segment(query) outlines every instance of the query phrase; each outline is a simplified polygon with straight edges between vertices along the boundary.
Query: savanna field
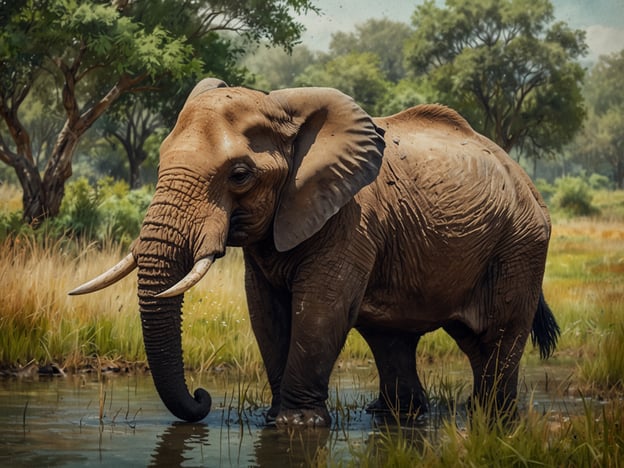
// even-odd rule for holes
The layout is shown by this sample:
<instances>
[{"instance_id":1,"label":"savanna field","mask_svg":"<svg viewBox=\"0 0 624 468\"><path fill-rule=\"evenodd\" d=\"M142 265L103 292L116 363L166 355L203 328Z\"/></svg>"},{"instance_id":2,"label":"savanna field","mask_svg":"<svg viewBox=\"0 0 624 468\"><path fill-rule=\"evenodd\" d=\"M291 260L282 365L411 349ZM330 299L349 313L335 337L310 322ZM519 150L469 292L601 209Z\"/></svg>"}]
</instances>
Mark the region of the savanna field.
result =
<instances>
[{"instance_id":1,"label":"savanna field","mask_svg":"<svg viewBox=\"0 0 624 468\"><path fill-rule=\"evenodd\" d=\"M561 327L561 335L555 355L544 363L531 345L527 345L522 366L533 369L554 369L565 378L555 391L588 401L582 414L537 412L527 405L513 428L486 424L478 414L464 427L454 424L452 415L435 439L413 444L395 432L380 433L377 445L358 447L352 458L354 466L404 466L417 460L428 466L620 466L624 465L624 279L624 191L594 191L591 216L577 217L553 209L553 229L544 285L545 296ZM0 248L0 360L5 380L32 368L52 364L67 373L112 368L145 373L145 361L136 295L136 278L134 274L102 292L70 298L66 292L117 262L127 252L127 241L75 239L41 232L12 235L5 232ZM246 382L254 404L268 405L269 392L262 388L267 381L246 312L241 253L233 248L224 259L217 262L205 278L184 297L183 345L186 368L198 372L201 385L209 389L217 375ZM450 378L442 374L452 361L455 367L468 366L466 358L443 332L435 332L422 339L418 352L420 370L433 400L441 400L442 393L464 398L471 380ZM371 355L362 339L352 331L337 366L342 369L370 367L370 379L376 379ZM19 192L9 187L0 187L1 211L5 216L19 208ZM309 463L320 466L342 466L327 449L318 451ZM332 408L345 402L329 401Z\"/></svg>"}]
</instances>

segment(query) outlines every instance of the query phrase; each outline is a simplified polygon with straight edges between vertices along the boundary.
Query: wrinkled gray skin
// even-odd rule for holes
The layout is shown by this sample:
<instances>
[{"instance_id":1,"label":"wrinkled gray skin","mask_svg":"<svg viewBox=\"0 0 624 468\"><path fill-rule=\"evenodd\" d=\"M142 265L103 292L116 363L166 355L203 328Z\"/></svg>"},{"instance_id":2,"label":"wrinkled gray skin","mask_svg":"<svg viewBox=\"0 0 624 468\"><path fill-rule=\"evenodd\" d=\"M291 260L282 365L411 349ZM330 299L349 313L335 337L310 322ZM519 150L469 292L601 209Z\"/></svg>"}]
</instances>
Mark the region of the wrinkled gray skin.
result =
<instances>
[{"instance_id":1,"label":"wrinkled gray skin","mask_svg":"<svg viewBox=\"0 0 624 468\"><path fill-rule=\"evenodd\" d=\"M223 256L228 245L244 247L247 297L251 321L265 365L273 397L267 420L282 425L326 426L331 422L326 406L329 375L350 329L356 328L371 346L380 376L379 398L368 407L377 412L399 406L403 411L425 410L426 398L416 371L415 350L422 334L442 327L452 336L470 360L474 376L474 397L484 401L489 395L503 409L516 398L519 360L531 331L545 356L554 349L558 328L540 293L550 232L550 221L543 201L522 169L495 144L474 132L463 118L448 108L432 105L420 106L389 117L372 119L345 94L326 88L301 88L264 93L243 88L229 88L216 80L205 80L193 91L180 114L175 128L162 144L158 184L138 241L131 250L139 268L139 296L145 346L156 387L166 406L180 419L191 421L203 419L210 409L210 396L200 388L192 398L184 382L181 343L181 294L169 299L154 296L181 280L200 258Z\"/></svg>"}]
</instances>

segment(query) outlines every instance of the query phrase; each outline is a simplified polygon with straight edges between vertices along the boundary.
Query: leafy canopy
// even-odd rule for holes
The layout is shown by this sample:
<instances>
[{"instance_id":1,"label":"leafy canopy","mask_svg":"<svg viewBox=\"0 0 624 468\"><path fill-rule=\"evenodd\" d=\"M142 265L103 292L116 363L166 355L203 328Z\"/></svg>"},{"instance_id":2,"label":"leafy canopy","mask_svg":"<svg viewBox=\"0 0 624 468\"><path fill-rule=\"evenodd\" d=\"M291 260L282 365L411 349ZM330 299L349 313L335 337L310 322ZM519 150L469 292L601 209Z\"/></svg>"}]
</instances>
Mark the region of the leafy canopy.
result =
<instances>
[{"instance_id":1,"label":"leafy canopy","mask_svg":"<svg viewBox=\"0 0 624 468\"><path fill-rule=\"evenodd\" d=\"M351 96L361 105L363 109L372 114L376 114L376 105L385 94L388 84L380 67L380 61L377 55L369 52L365 53L353 53L338 56L328 62L311 65L296 80L297 86L323 86L334 87Z\"/></svg>"},{"instance_id":2,"label":"leafy canopy","mask_svg":"<svg viewBox=\"0 0 624 468\"><path fill-rule=\"evenodd\" d=\"M574 149L583 161L585 167L591 167L599 171L604 167L611 173L613 181L618 188L624 188L624 89L621 83L624 76L624 49L617 53L601 57L590 73L586 84L585 91L588 107L588 117L583 130L576 141Z\"/></svg>"},{"instance_id":3,"label":"leafy canopy","mask_svg":"<svg viewBox=\"0 0 624 468\"><path fill-rule=\"evenodd\" d=\"M586 53L583 31L570 29L564 22L553 23L553 7L549 0L447 0L445 8L439 7L431 0L416 8L412 19L415 32L406 44L407 64L416 76L428 76L441 101L457 109L481 132L491 138L507 151L515 148L540 154L556 151L571 138L581 125L584 115L581 91L584 69L575 61Z\"/></svg>"},{"instance_id":4,"label":"leafy canopy","mask_svg":"<svg viewBox=\"0 0 624 468\"><path fill-rule=\"evenodd\" d=\"M237 58L233 40L219 36L223 32L236 32L251 40L265 39L287 49L299 40L303 27L291 14L314 10L309 0L202 0L189 2L185 0L0 0L0 160L13 168L23 189L24 220L31 222L58 214L66 181L72 173L72 157L80 139L89 128L122 97L132 94L160 91L176 102L180 90L186 91L189 83L214 70L231 70ZM45 102L49 110L62 116L56 139L41 158L46 160L42 175L34 159L28 122L23 121L22 105L28 100ZM153 96L149 104L160 101ZM34 93L35 88L43 90L41 94Z\"/></svg>"}]
</instances>

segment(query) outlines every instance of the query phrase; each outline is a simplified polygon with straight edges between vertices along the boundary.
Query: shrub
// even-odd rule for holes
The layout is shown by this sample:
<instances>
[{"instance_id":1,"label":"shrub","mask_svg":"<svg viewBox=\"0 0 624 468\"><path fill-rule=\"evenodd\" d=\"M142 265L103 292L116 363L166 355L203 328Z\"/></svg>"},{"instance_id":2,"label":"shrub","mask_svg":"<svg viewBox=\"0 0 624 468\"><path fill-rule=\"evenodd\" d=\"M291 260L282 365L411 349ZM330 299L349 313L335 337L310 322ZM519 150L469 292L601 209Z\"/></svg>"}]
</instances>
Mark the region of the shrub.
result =
<instances>
[{"instance_id":1,"label":"shrub","mask_svg":"<svg viewBox=\"0 0 624 468\"><path fill-rule=\"evenodd\" d=\"M587 216L595 214L599 211L592 204L593 196L589 184L583 179L579 177L568 177L559 178L555 182L555 192L552 198L552 204L553 208L560 211L569 216Z\"/></svg>"},{"instance_id":2,"label":"shrub","mask_svg":"<svg viewBox=\"0 0 624 468\"><path fill-rule=\"evenodd\" d=\"M592 190L611 190L613 187L611 182L608 177L601 174L594 173L589 177L588 182Z\"/></svg>"},{"instance_id":3,"label":"shrub","mask_svg":"<svg viewBox=\"0 0 624 468\"><path fill-rule=\"evenodd\" d=\"M60 232L67 231L78 237L89 237L95 232L100 220L100 215L98 211L99 199L97 190L91 186L85 176L78 179L67 184L65 190L65 195L62 202L59 215L53 222Z\"/></svg>"},{"instance_id":4,"label":"shrub","mask_svg":"<svg viewBox=\"0 0 624 468\"><path fill-rule=\"evenodd\" d=\"M130 190L126 182L115 181L111 178L100 179L95 186L89 184L88 179L82 177L67 183L59 214L56 218L47 220L36 230L23 223L21 210L0 211L0 241L12 237L23 235L39 239L51 238L58 239L62 237L79 239L86 241L96 241L100 243L111 241L127 245L138 236L144 215L151 200L153 191L149 185L136 190Z\"/></svg>"},{"instance_id":5,"label":"shrub","mask_svg":"<svg viewBox=\"0 0 624 468\"><path fill-rule=\"evenodd\" d=\"M0 212L0 242L12 235L18 234L28 229L28 227L23 223L21 211L13 211L11 212Z\"/></svg>"},{"instance_id":6,"label":"shrub","mask_svg":"<svg viewBox=\"0 0 624 468\"><path fill-rule=\"evenodd\" d=\"M556 190L556 188L546 180L542 178L540 178L535 181L535 185L539 192L540 192L546 203L549 203Z\"/></svg>"},{"instance_id":7,"label":"shrub","mask_svg":"<svg viewBox=\"0 0 624 468\"><path fill-rule=\"evenodd\" d=\"M98 240L113 239L127 245L131 242L138 236L144 215L151 200L152 195L151 189L147 187L131 191L127 189L125 193L121 193L114 191L104 199L98 208L100 219L100 223L97 235Z\"/></svg>"}]
</instances>

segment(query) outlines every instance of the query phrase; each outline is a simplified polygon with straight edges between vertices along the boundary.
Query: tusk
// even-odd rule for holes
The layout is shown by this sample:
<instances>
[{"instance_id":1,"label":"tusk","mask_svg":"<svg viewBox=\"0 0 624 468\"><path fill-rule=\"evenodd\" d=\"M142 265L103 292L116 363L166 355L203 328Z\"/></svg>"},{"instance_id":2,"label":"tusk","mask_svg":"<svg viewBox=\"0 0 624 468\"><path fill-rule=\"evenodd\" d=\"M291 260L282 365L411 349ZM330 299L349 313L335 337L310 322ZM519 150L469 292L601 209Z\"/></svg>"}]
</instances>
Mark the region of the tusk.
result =
<instances>
[{"instance_id":1,"label":"tusk","mask_svg":"<svg viewBox=\"0 0 624 468\"><path fill-rule=\"evenodd\" d=\"M170 288L154 296L157 298L168 298L182 294L192 287L203 278L210 268L214 260L214 256L215 255L203 258L196 262L191 271L179 282Z\"/></svg>"},{"instance_id":2,"label":"tusk","mask_svg":"<svg viewBox=\"0 0 624 468\"><path fill-rule=\"evenodd\" d=\"M137 263L132 253L130 253L117 264L105 272L93 279L67 293L70 295L78 295L85 294L97 291L107 287L120 280L127 275L137 267Z\"/></svg>"}]
</instances>

